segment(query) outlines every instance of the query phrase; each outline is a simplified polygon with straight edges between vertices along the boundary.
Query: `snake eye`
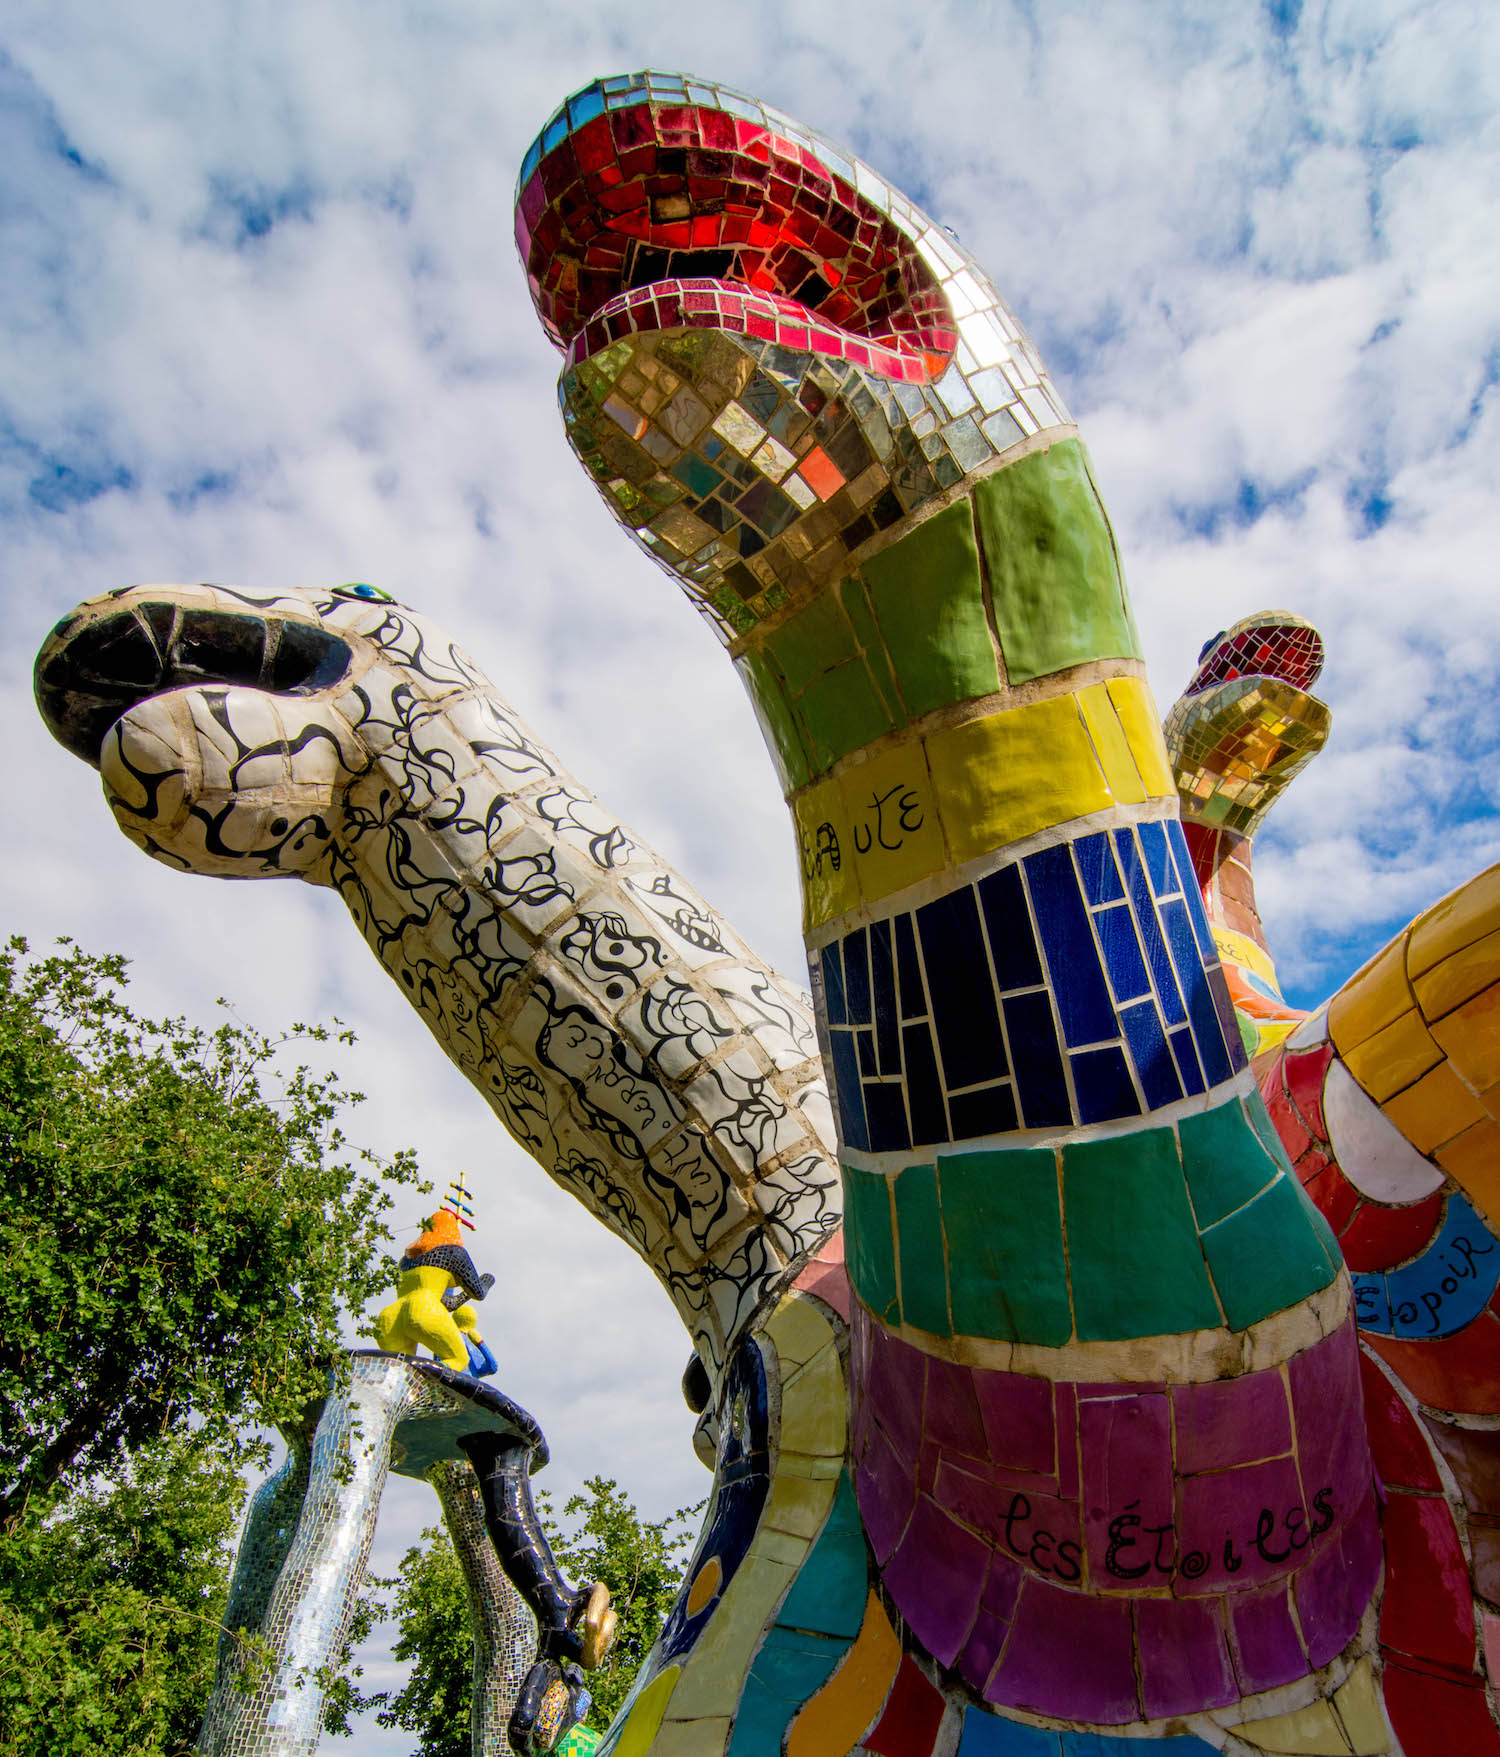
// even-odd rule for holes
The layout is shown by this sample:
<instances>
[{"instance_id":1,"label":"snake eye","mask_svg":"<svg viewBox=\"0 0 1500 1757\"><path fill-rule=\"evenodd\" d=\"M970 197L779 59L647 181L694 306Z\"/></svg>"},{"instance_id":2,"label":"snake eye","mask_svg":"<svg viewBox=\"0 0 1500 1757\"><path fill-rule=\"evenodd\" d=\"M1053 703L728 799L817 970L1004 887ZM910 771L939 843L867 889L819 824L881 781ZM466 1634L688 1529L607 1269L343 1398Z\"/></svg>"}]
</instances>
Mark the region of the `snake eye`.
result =
<instances>
[{"instance_id":1,"label":"snake eye","mask_svg":"<svg viewBox=\"0 0 1500 1757\"><path fill-rule=\"evenodd\" d=\"M342 584L333 588L333 596L338 598L387 603L396 603L392 594L367 582L351 582Z\"/></svg>"}]
</instances>

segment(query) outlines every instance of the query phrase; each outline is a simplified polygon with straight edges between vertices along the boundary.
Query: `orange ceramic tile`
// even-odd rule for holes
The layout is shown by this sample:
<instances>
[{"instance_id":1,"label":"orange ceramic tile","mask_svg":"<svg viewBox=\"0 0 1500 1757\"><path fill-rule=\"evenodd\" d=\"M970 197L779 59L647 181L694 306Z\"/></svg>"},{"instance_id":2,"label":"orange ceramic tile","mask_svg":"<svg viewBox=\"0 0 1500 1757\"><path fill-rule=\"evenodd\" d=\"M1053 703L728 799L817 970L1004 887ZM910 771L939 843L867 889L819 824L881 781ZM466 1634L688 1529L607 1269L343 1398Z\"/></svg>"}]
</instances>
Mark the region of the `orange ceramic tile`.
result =
<instances>
[{"instance_id":1,"label":"orange ceramic tile","mask_svg":"<svg viewBox=\"0 0 1500 1757\"><path fill-rule=\"evenodd\" d=\"M874 1721L888 1694L901 1658L901 1647L876 1593L870 1593L861 1631L828 1682L804 1705L793 1722L787 1738L786 1757L827 1757L828 1753L849 1751L858 1741L861 1733Z\"/></svg>"},{"instance_id":2,"label":"orange ceramic tile","mask_svg":"<svg viewBox=\"0 0 1500 1757\"><path fill-rule=\"evenodd\" d=\"M1413 988L1425 1017L1430 1020L1440 1018L1484 989L1500 982L1500 930L1496 930L1470 945L1461 949L1413 980Z\"/></svg>"},{"instance_id":3,"label":"orange ceramic tile","mask_svg":"<svg viewBox=\"0 0 1500 1757\"><path fill-rule=\"evenodd\" d=\"M1500 1414L1500 1322L1487 1310L1465 1328L1435 1344L1364 1333L1360 1341L1388 1365L1417 1400L1432 1407L1467 1414Z\"/></svg>"},{"instance_id":4,"label":"orange ceramic tile","mask_svg":"<svg viewBox=\"0 0 1500 1757\"><path fill-rule=\"evenodd\" d=\"M1413 1083L1442 1060L1442 1051L1433 1040L1419 1013L1412 1007L1353 1048L1342 1052L1346 1064L1362 1088L1379 1103Z\"/></svg>"},{"instance_id":5,"label":"orange ceramic tile","mask_svg":"<svg viewBox=\"0 0 1500 1757\"><path fill-rule=\"evenodd\" d=\"M1463 1079L1476 1091L1482 1091L1500 1081L1500 984L1483 991L1432 1026L1432 1036L1448 1056Z\"/></svg>"},{"instance_id":6,"label":"orange ceramic tile","mask_svg":"<svg viewBox=\"0 0 1500 1757\"><path fill-rule=\"evenodd\" d=\"M1346 983L1329 1005L1329 1032L1338 1050L1347 1057L1349 1050L1368 1039L1414 1005L1406 974L1404 941L1400 938L1388 945Z\"/></svg>"},{"instance_id":7,"label":"orange ceramic tile","mask_svg":"<svg viewBox=\"0 0 1500 1757\"><path fill-rule=\"evenodd\" d=\"M1500 864L1495 864L1425 912L1410 928L1407 959L1409 972L1414 978L1500 927Z\"/></svg>"},{"instance_id":8,"label":"orange ceramic tile","mask_svg":"<svg viewBox=\"0 0 1500 1757\"><path fill-rule=\"evenodd\" d=\"M1485 1118L1437 1150L1434 1156L1439 1164L1484 1212L1491 1221L1500 1224L1500 1123Z\"/></svg>"},{"instance_id":9,"label":"orange ceramic tile","mask_svg":"<svg viewBox=\"0 0 1500 1757\"><path fill-rule=\"evenodd\" d=\"M1484 1118L1485 1109L1454 1072L1450 1063L1444 1060L1411 1086L1386 1101L1383 1108L1388 1118L1420 1152L1427 1154Z\"/></svg>"}]
</instances>

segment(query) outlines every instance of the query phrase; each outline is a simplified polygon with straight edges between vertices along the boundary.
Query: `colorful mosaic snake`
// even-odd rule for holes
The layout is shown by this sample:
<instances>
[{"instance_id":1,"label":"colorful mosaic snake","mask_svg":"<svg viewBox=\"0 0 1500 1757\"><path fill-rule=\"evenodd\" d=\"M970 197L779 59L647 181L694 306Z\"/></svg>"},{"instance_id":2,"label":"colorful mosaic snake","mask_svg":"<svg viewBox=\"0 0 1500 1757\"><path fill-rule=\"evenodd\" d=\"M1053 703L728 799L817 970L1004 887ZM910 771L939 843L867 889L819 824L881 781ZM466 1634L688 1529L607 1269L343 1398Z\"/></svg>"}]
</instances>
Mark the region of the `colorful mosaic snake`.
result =
<instances>
[{"instance_id":1,"label":"colorful mosaic snake","mask_svg":"<svg viewBox=\"0 0 1500 1757\"><path fill-rule=\"evenodd\" d=\"M824 1097L801 1004L686 887L560 772L461 652L420 619L358 587L324 596L134 587L65 618L38 658L38 699L62 741L100 767L120 825L153 856L194 872L307 878L339 889L372 947L515 1136L655 1267L693 1335L715 1496L681 1596L607 1744L620 1757L1102 1753L1500 1751L1485 1669L1492 1467L1500 1393L1490 1307L1500 881L1491 873L1429 913L1307 1023L1280 1004L1249 889L1248 832L1318 737L1309 644L1276 617L1222 637L1173 722L1174 775L1145 683L1112 537L1074 427L1020 327L957 241L821 137L733 92L650 75L602 82L568 101L523 165L517 230L540 316L567 354L560 393L571 443L612 507L713 621L750 691L787 790L800 847L816 1015L837 1118L845 1250ZM1273 1131L1245 1055L1248 1034L1281 1128Z\"/></svg>"}]
</instances>

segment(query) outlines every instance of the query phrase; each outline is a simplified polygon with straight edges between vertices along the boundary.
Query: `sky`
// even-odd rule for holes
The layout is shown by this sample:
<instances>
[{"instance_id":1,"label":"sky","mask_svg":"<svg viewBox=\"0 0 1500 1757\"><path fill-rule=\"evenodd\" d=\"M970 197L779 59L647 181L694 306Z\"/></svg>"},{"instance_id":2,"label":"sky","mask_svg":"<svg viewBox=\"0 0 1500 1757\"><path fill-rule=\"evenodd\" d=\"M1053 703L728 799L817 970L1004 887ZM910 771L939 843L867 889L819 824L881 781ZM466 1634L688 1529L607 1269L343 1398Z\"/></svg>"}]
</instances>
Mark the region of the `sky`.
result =
<instances>
[{"instance_id":1,"label":"sky","mask_svg":"<svg viewBox=\"0 0 1500 1757\"><path fill-rule=\"evenodd\" d=\"M206 579L261 588L369 579L448 626L583 782L688 876L772 963L802 971L792 838L748 705L714 638L617 527L571 457L556 412L554 355L532 314L510 236L513 178L527 144L563 97L598 76L656 65L746 89L844 143L961 235L1029 326L1083 430L1119 538L1159 706L1171 705L1204 639L1249 612L1288 608L1324 631L1333 735L1257 841L1260 905L1289 996L1312 1007L1421 908L1500 856L1500 459L1500 10L1489 0L1267 0L1018 0L646 6L313 0L293 8L176 0L10 0L0 32L0 708L16 816L4 888L6 931L128 954L138 1006L210 1021L219 995L259 1026L339 1016L360 1035L339 1066L368 1097L353 1132L381 1151L412 1144L439 1185L463 1170L479 1196L478 1258L500 1278L486 1312L506 1391L537 1414L551 1441L553 1490L611 1475L654 1517L706 1492L678 1390L688 1343L650 1275L513 1146L377 967L334 898L294 881L235 886L154 867L115 832L93 774L50 741L31 704L30 663L48 627L79 599L130 581ZM389 1491L375 1559L387 1572L437 1510L425 1487ZM395 1756L409 1740L366 1730L356 1748ZM374 1644L366 1678L395 1678Z\"/></svg>"}]
</instances>

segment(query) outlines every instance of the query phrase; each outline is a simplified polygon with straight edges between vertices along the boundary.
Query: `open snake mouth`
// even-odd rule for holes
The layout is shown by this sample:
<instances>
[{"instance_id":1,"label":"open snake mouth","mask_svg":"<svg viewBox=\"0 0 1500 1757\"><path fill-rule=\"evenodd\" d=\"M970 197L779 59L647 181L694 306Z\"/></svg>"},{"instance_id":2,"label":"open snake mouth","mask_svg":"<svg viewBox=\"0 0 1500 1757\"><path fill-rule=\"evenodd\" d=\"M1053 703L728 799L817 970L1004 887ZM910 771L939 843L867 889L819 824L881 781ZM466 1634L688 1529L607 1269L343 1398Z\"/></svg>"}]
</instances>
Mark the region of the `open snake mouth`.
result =
<instances>
[{"instance_id":1,"label":"open snake mouth","mask_svg":"<svg viewBox=\"0 0 1500 1757\"><path fill-rule=\"evenodd\" d=\"M598 81L566 101L523 160L516 203L516 237L541 324L565 356L559 392L569 441L616 517L676 576L729 645L846 570L851 553L895 540L896 527L1043 430L1072 427L1021 327L961 245L866 166L791 118L717 84L650 72Z\"/></svg>"},{"instance_id":2,"label":"open snake mouth","mask_svg":"<svg viewBox=\"0 0 1500 1757\"><path fill-rule=\"evenodd\" d=\"M861 192L858 166L789 118L720 88L653 74L601 81L565 103L523 161L516 211L517 239L539 315L571 365L635 331L683 326L727 329L849 360L898 381L920 383L942 376L959 340L952 309L932 265L884 207L889 191Z\"/></svg>"},{"instance_id":3,"label":"open snake mouth","mask_svg":"<svg viewBox=\"0 0 1500 1757\"><path fill-rule=\"evenodd\" d=\"M107 733L126 712L154 696L185 686L244 685L280 695L310 695L335 685L348 671L353 656L347 643L320 627L272 612L208 608L138 597L127 607L111 608L107 599L76 610L58 624L39 653L35 669L35 695L43 720L61 744L97 769Z\"/></svg>"}]
</instances>

